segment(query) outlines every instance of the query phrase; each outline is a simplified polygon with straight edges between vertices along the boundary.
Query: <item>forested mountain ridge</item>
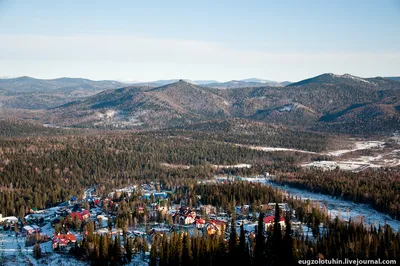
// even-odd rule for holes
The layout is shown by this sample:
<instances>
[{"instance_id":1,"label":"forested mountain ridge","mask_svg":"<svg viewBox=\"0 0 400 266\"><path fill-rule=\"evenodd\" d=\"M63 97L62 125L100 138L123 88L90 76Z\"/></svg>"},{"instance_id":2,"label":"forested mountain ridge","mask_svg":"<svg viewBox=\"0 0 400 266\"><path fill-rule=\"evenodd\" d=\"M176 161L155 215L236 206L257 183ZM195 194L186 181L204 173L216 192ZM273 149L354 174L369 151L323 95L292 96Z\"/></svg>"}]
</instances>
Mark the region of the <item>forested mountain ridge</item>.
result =
<instances>
[{"instance_id":1,"label":"forested mountain ridge","mask_svg":"<svg viewBox=\"0 0 400 266\"><path fill-rule=\"evenodd\" d=\"M400 129L400 82L380 77L366 79L348 75L324 74L316 77L291 84L285 87L251 87L222 90L200 86L181 80L177 82L159 87L143 86L133 86L120 89L111 90L56 108L47 113L46 119L60 125L84 127L100 127L150 129L165 128L177 126L184 126L204 121L231 118L244 118L271 124L279 124L294 127L319 131L330 131L344 133L369 134L390 134Z\"/></svg>"},{"instance_id":2,"label":"forested mountain ridge","mask_svg":"<svg viewBox=\"0 0 400 266\"><path fill-rule=\"evenodd\" d=\"M84 98L95 94L107 89L114 89L126 86L126 84L115 81L106 80L96 81L80 78L68 78L46 79L39 79L25 76L23 77L4 79L0 79L0 104L5 107L13 108L34 109L45 109L57 106L76 100L80 100Z\"/></svg>"}]
</instances>

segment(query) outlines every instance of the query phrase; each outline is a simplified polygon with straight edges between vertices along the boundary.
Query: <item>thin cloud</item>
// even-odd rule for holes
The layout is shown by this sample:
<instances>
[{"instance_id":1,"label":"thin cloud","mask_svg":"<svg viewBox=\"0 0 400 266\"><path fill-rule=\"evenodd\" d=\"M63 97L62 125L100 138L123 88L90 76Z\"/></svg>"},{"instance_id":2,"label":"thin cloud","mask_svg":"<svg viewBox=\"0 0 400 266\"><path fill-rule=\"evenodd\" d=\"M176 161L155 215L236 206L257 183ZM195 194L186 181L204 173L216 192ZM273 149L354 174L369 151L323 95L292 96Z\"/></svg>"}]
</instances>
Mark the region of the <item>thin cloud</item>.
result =
<instances>
[{"instance_id":1,"label":"thin cloud","mask_svg":"<svg viewBox=\"0 0 400 266\"><path fill-rule=\"evenodd\" d=\"M0 71L6 75L14 75L18 73L42 77L71 76L81 76L98 79L136 79L145 80L176 77L196 79L216 79L223 80L243 78L253 76L278 80L297 80L324 72L349 73L362 76L393 75L400 73L400 53L336 53L286 52L272 53L265 50L251 51L229 47L217 42L208 42L192 40L164 39L141 36L77 35L73 36L2 35L0 46Z\"/></svg>"}]
</instances>

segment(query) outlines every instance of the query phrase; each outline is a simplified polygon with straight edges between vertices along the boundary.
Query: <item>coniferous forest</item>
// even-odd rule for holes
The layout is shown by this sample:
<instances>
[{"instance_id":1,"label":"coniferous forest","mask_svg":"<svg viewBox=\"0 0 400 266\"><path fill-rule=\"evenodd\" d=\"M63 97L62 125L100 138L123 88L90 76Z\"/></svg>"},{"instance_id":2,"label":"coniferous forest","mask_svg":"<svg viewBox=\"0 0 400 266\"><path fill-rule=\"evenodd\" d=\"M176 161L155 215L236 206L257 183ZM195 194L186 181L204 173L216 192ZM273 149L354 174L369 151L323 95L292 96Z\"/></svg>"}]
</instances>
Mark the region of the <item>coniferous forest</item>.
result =
<instances>
[{"instance_id":1,"label":"coniferous forest","mask_svg":"<svg viewBox=\"0 0 400 266\"><path fill-rule=\"evenodd\" d=\"M235 139L225 140L216 135L209 137L198 132L185 131L181 134L174 130L166 131L133 132L125 131L94 131L69 134L59 130L60 136L7 136L0 139L0 173L1 181L0 200L2 216L16 216L21 220L34 209L46 209L70 200L72 196L80 197L85 189L94 186L98 195L106 195L116 189L133 185L157 184L156 190L168 190L168 200L160 202L153 198L145 199L139 194L113 196L114 205L103 205L102 210L110 215L107 227L122 230L121 235L98 234L99 225L91 221L83 222L70 216L61 219L54 227L54 234L72 232L84 235L68 252L77 259L96 265L114 265L129 264L137 254L149 254L149 265L221 265L228 263L235 265L297 265L298 260L341 258L398 260L400 252L400 234L388 225L366 226L355 220L345 220L329 216L323 208L314 202L292 197L275 188L261 184L243 181L214 182L214 176L248 177L273 173L275 182L310 190L357 202L367 203L380 212L387 213L398 219L398 168L370 169L356 173L337 170L323 171L314 169L304 170L298 166L304 161L319 159L316 154L285 151L266 151L251 149L244 145L233 145ZM226 212L229 218L217 234L209 234L203 229L194 227L192 231L178 225L176 218L169 214L151 215L154 203L171 207L178 205L194 208L204 205L214 206L218 212ZM155 222L170 225L170 232L152 232L150 224ZM144 224L146 235L128 235L129 229ZM328 142L317 136L313 145L319 146L314 150L325 150ZM251 164L249 168L225 168L220 166L244 163ZM267 203L286 203L291 208L283 210L276 205L272 207ZM266 231L264 220L269 215L276 215ZM242 219L248 219L256 225L251 228L244 228ZM235 207L248 205L246 215L237 211ZM290 147L304 148L300 135L298 147L295 141ZM313 142L313 135L306 135L309 141ZM277 141L277 146L290 134ZM38 246L35 254L42 255ZM84 204L83 209L90 209L89 205ZM286 219L282 225L281 218Z\"/></svg>"}]
</instances>

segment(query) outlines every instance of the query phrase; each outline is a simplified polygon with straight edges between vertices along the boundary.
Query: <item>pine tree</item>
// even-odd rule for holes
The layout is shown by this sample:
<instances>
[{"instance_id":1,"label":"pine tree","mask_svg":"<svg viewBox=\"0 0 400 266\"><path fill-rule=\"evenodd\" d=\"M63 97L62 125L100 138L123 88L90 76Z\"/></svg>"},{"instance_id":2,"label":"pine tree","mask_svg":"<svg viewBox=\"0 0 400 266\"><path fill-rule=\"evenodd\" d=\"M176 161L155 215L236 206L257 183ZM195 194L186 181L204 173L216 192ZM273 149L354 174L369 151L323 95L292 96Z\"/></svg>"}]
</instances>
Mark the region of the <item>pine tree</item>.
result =
<instances>
[{"instance_id":1,"label":"pine tree","mask_svg":"<svg viewBox=\"0 0 400 266\"><path fill-rule=\"evenodd\" d=\"M33 251L33 257L37 259L39 259L41 256L41 248L39 244L37 242L34 246Z\"/></svg>"},{"instance_id":2,"label":"pine tree","mask_svg":"<svg viewBox=\"0 0 400 266\"><path fill-rule=\"evenodd\" d=\"M192 254L190 244L190 238L189 233L184 233L182 241L182 266L191 266L192 264Z\"/></svg>"},{"instance_id":3,"label":"pine tree","mask_svg":"<svg viewBox=\"0 0 400 266\"><path fill-rule=\"evenodd\" d=\"M158 249L156 241L153 241L152 246L151 244L150 255L150 264L148 265L153 266L157 266L157 259L158 261L157 254L157 247Z\"/></svg>"},{"instance_id":4,"label":"pine tree","mask_svg":"<svg viewBox=\"0 0 400 266\"><path fill-rule=\"evenodd\" d=\"M118 263L122 262L123 255L121 247L121 242L120 237L118 234L115 238L114 247L114 251L115 261Z\"/></svg>"},{"instance_id":5,"label":"pine tree","mask_svg":"<svg viewBox=\"0 0 400 266\"><path fill-rule=\"evenodd\" d=\"M168 265L169 261L169 242L168 235L166 234L163 235L162 244L162 250L160 260L160 266L164 266Z\"/></svg>"},{"instance_id":6,"label":"pine tree","mask_svg":"<svg viewBox=\"0 0 400 266\"><path fill-rule=\"evenodd\" d=\"M144 236L142 238L142 250L143 252L147 252L149 251L148 244Z\"/></svg>"},{"instance_id":7,"label":"pine tree","mask_svg":"<svg viewBox=\"0 0 400 266\"><path fill-rule=\"evenodd\" d=\"M104 260L107 260L108 258L108 248L107 237L102 235L100 237L100 242L99 246L100 250L100 258Z\"/></svg>"},{"instance_id":8,"label":"pine tree","mask_svg":"<svg viewBox=\"0 0 400 266\"><path fill-rule=\"evenodd\" d=\"M125 243L126 257L129 263L130 262L132 261L132 250L133 248L132 241L129 237Z\"/></svg>"},{"instance_id":9,"label":"pine tree","mask_svg":"<svg viewBox=\"0 0 400 266\"><path fill-rule=\"evenodd\" d=\"M229 249L229 263L232 265L236 265L237 263L237 235L236 226L235 215L232 215L231 227L231 231L230 233L228 251Z\"/></svg>"},{"instance_id":10,"label":"pine tree","mask_svg":"<svg viewBox=\"0 0 400 266\"><path fill-rule=\"evenodd\" d=\"M278 203L276 203L275 210L274 224L273 228L272 237L272 265L282 265L283 254L282 253L282 234L280 222L281 218L280 215L280 211Z\"/></svg>"},{"instance_id":11,"label":"pine tree","mask_svg":"<svg viewBox=\"0 0 400 266\"><path fill-rule=\"evenodd\" d=\"M238 255L240 259L237 261L240 261L239 265L248 265L250 264L249 255L248 246L246 242L246 238L243 224L241 224L240 229L240 233L238 251Z\"/></svg>"},{"instance_id":12,"label":"pine tree","mask_svg":"<svg viewBox=\"0 0 400 266\"><path fill-rule=\"evenodd\" d=\"M264 227L264 223L263 221L264 215L261 211L260 213L258 223L256 230L255 244L254 253L254 258L255 264L256 266L260 266L265 265L265 252L264 254L265 248L265 244Z\"/></svg>"},{"instance_id":13,"label":"pine tree","mask_svg":"<svg viewBox=\"0 0 400 266\"><path fill-rule=\"evenodd\" d=\"M226 259L228 251L228 248L225 241L223 232L221 232L221 234L218 238L217 251L216 249L215 260L215 264L218 265L223 265L225 262L226 264Z\"/></svg>"},{"instance_id":14,"label":"pine tree","mask_svg":"<svg viewBox=\"0 0 400 266\"><path fill-rule=\"evenodd\" d=\"M285 231L285 235L283 239L284 256L284 260L283 260L285 265L292 265L294 262L294 254L293 241L291 225L290 220L290 215L287 215L285 219L285 227L286 225Z\"/></svg>"}]
</instances>

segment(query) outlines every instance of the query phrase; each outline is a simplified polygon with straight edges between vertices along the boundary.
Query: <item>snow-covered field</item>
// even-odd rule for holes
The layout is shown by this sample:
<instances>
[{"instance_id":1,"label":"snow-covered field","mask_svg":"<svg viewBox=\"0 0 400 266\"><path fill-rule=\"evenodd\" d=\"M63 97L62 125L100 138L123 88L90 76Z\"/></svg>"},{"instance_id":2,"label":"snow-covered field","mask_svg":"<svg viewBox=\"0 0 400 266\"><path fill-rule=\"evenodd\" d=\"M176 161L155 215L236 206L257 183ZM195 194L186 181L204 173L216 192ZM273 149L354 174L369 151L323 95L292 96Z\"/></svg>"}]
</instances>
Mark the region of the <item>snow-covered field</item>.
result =
<instances>
[{"instance_id":1,"label":"snow-covered field","mask_svg":"<svg viewBox=\"0 0 400 266\"><path fill-rule=\"evenodd\" d=\"M381 141L360 141L354 143L354 147L350 149L347 149L332 151L325 153L321 153L321 155L340 156L354 151L371 149L376 148L383 148L385 144L385 142Z\"/></svg>"},{"instance_id":2,"label":"snow-covered field","mask_svg":"<svg viewBox=\"0 0 400 266\"><path fill-rule=\"evenodd\" d=\"M216 168L251 168L251 164L238 164L234 165L214 165L211 167Z\"/></svg>"},{"instance_id":3,"label":"snow-covered field","mask_svg":"<svg viewBox=\"0 0 400 266\"><path fill-rule=\"evenodd\" d=\"M378 154L374 156L361 156L349 159L349 160L322 161L316 161L307 163L302 165L302 167L306 167L310 168L314 167L321 168L325 170L333 170L337 167L343 170L347 170L356 172L361 171L367 168L392 167L400 166L400 150L392 150L392 151L385 153Z\"/></svg>"},{"instance_id":4,"label":"snow-covered field","mask_svg":"<svg viewBox=\"0 0 400 266\"><path fill-rule=\"evenodd\" d=\"M302 164L301 166L310 168L313 167L321 168L325 170L333 170L338 167L343 170L354 171L360 171L370 167L374 168L383 167L392 167L400 165L400 158L399 156L400 150L393 150L387 153L373 156L361 156L349 159L343 159L343 156L352 152L364 150L382 151L385 146L385 141L358 141L353 143L353 147L346 149L336 150L320 153L303 150L277 147L269 147L235 144L240 147L246 147L251 149L269 152L279 152L279 151L296 152L324 156L332 158L330 161L315 161Z\"/></svg>"},{"instance_id":5,"label":"snow-covered field","mask_svg":"<svg viewBox=\"0 0 400 266\"><path fill-rule=\"evenodd\" d=\"M246 145L236 144L236 146L242 147L246 147L251 149L265 151L269 152L280 151L287 151L303 153L311 154L315 154L329 156L340 156L354 151L371 149L376 148L383 148L385 143L386 142L380 141L357 141L359 142L355 142L352 148L332 151L320 153L304 150L295 149L278 147L270 147L258 146Z\"/></svg>"}]
</instances>

